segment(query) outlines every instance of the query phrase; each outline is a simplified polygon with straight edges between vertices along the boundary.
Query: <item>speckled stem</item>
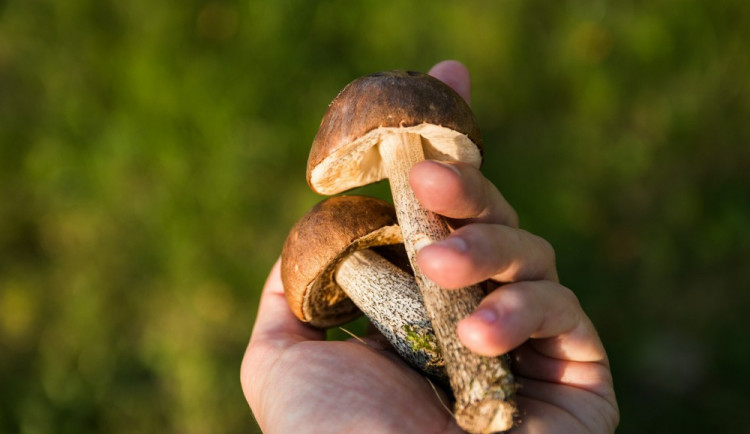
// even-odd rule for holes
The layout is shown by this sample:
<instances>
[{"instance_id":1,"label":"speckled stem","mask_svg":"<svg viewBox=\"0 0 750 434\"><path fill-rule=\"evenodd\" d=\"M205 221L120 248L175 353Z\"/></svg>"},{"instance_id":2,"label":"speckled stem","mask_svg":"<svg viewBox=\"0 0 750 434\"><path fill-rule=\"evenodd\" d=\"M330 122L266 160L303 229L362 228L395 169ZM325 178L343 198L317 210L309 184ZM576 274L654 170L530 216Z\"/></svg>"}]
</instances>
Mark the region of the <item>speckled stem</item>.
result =
<instances>
[{"instance_id":1,"label":"speckled stem","mask_svg":"<svg viewBox=\"0 0 750 434\"><path fill-rule=\"evenodd\" d=\"M374 251L367 249L351 253L340 263L335 275L335 280L370 321L389 341L400 355L413 366L442 385L448 385L444 364L435 336L417 286L413 277L390 262Z\"/></svg>"},{"instance_id":2,"label":"speckled stem","mask_svg":"<svg viewBox=\"0 0 750 434\"><path fill-rule=\"evenodd\" d=\"M416 261L417 248L446 237L450 234L450 229L442 217L423 208L417 200L409 184L409 174L412 167L425 159L421 135L405 132L384 139L380 144L380 152L386 167L398 219L402 232L407 252L430 319L441 347L452 389L456 399L455 415L458 423L463 429L473 433L484 433L504 431L512 427L516 411L513 397L516 389L516 384L510 371L507 357L484 357L472 352L461 344L456 333L457 323L475 310L485 293L478 285L455 290L446 290L424 277Z\"/></svg>"}]
</instances>

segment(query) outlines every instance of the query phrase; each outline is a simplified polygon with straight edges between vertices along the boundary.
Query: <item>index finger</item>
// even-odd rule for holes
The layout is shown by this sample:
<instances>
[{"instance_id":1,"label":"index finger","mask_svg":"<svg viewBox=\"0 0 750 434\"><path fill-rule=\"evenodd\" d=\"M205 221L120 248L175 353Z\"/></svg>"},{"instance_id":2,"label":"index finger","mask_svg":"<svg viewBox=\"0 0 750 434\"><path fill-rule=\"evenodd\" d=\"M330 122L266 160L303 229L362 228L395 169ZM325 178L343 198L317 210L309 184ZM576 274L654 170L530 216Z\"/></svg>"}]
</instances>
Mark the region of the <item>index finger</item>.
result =
<instances>
[{"instance_id":1,"label":"index finger","mask_svg":"<svg viewBox=\"0 0 750 434\"><path fill-rule=\"evenodd\" d=\"M458 162L441 162L426 160L415 165L412 169L410 175L410 184L418 200L426 209L454 220L454 226L459 226L471 223L489 223L505 225L518 228L518 215L493 183L483 176L479 170L469 164Z\"/></svg>"}]
</instances>

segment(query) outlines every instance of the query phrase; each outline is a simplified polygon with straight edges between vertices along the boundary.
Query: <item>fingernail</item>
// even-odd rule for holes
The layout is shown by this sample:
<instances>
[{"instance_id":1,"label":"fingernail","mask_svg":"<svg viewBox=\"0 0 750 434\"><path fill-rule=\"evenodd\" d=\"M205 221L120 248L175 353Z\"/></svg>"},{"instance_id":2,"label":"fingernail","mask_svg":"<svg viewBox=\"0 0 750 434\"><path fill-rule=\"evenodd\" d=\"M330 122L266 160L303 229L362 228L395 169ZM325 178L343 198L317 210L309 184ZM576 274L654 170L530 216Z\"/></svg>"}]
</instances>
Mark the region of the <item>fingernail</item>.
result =
<instances>
[{"instance_id":1,"label":"fingernail","mask_svg":"<svg viewBox=\"0 0 750 434\"><path fill-rule=\"evenodd\" d=\"M468 250L468 246L466 241L462 238L458 236L452 236L443 240L433 243L433 245L441 246L446 247L452 250L463 253Z\"/></svg>"},{"instance_id":2,"label":"fingernail","mask_svg":"<svg viewBox=\"0 0 750 434\"><path fill-rule=\"evenodd\" d=\"M456 165L447 162L435 160L431 160L431 161L451 170L452 171L458 176L461 177L462 175L460 171Z\"/></svg>"},{"instance_id":3,"label":"fingernail","mask_svg":"<svg viewBox=\"0 0 750 434\"><path fill-rule=\"evenodd\" d=\"M481 321L486 324L494 324L498 319L498 315L494 310L486 308L481 308L476 311L468 317Z\"/></svg>"}]
</instances>

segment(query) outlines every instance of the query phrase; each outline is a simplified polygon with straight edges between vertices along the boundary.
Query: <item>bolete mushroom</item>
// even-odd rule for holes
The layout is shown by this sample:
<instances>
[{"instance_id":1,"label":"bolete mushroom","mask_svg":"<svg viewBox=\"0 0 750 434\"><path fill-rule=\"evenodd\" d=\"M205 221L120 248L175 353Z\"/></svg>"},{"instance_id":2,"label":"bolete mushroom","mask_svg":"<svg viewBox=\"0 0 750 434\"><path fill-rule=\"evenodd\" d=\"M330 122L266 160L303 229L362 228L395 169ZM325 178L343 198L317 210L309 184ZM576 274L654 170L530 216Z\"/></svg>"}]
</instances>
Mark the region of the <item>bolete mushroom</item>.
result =
<instances>
[{"instance_id":1,"label":"bolete mushroom","mask_svg":"<svg viewBox=\"0 0 750 434\"><path fill-rule=\"evenodd\" d=\"M381 200L364 196L336 196L320 202L301 218L291 229L282 251L281 273L286 295L292 310L299 319L316 327L327 328L342 324L357 317L363 312L405 360L441 385L448 383L442 358L420 294L412 275L393 263L401 263L408 267L406 259L399 260L398 252L403 252L402 238L393 206ZM375 251L380 248L383 255Z\"/></svg>"},{"instance_id":2,"label":"bolete mushroom","mask_svg":"<svg viewBox=\"0 0 750 434\"><path fill-rule=\"evenodd\" d=\"M442 351L452 389L456 399L455 416L460 426L470 432L495 432L512 428L515 412L514 394L517 387L506 357L484 357L470 351L461 344L456 334L456 324L475 310L485 293L480 285L447 291L423 276L416 261L416 252L422 246L450 235L450 228L442 217L426 210L418 202L409 184L409 172L415 164L425 159L460 161L479 167L482 159L481 135L476 121L466 102L451 88L436 78L417 72L391 71L378 73L356 79L344 88L328 107L312 146L307 164L307 180L311 188L318 193L330 195L388 178L406 250L427 311Z\"/></svg>"}]
</instances>

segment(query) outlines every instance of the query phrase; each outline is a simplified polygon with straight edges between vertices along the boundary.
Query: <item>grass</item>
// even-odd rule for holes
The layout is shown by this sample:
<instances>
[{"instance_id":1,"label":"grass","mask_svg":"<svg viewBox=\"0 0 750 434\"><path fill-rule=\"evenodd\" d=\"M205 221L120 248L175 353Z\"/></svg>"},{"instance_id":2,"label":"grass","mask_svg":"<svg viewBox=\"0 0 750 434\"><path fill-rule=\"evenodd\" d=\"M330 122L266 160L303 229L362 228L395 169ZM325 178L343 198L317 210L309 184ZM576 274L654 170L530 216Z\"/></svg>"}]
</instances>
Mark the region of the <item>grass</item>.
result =
<instances>
[{"instance_id":1,"label":"grass","mask_svg":"<svg viewBox=\"0 0 750 434\"><path fill-rule=\"evenodd\" d=\"M550 240L556 249L562 282L575 290L600 332L610 354L623 418L619 432L729 432L748 419L734 409L748 407L744 313L748 307L750 233L749 170L750 60L747 54L749 9L742 1L562 2L521 1L383 2L94 1L60 2L38 1L0 3L0 431L25 433L78 432L245 432L257 430L239 387L239 363L252 326L259 290L293 222L320 199L305 185L304 172L308 149L328 102L351 79L370 72L396 68L424 70L445 57L463 60L473 72L473 105L487 144L483 171L518 210L523 227ZM387 198L387 189L380 184L361 192Z\"/></svg>"}]
</instances>

